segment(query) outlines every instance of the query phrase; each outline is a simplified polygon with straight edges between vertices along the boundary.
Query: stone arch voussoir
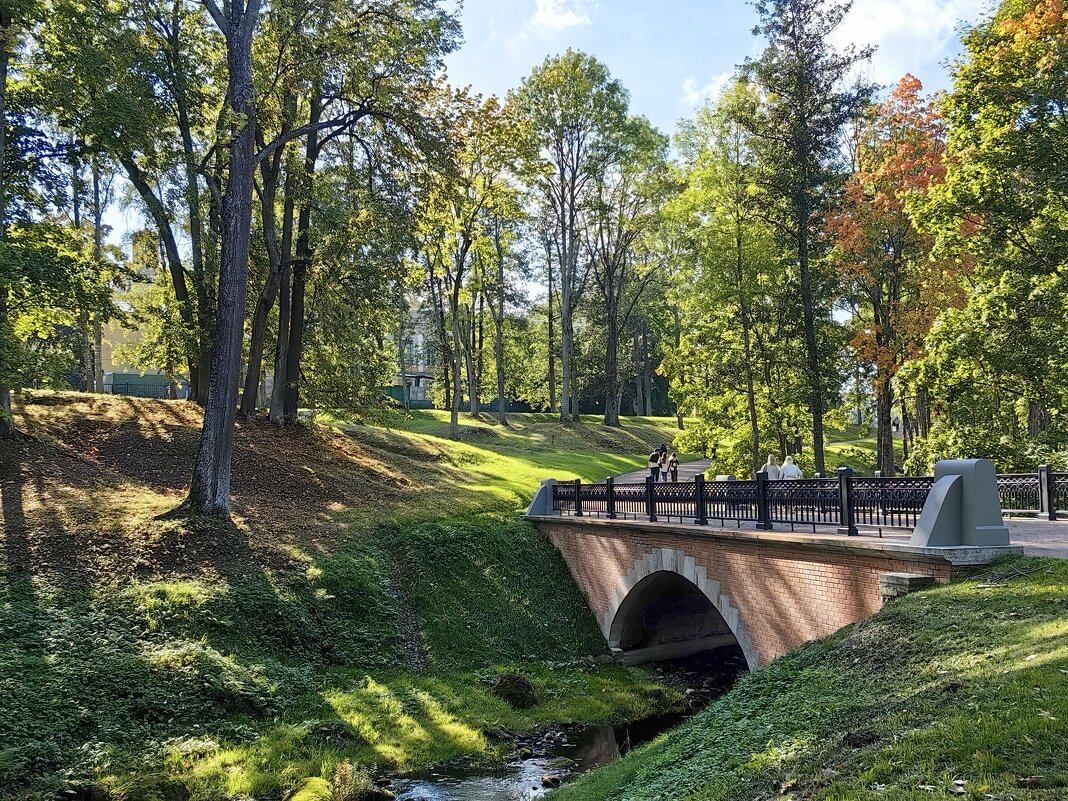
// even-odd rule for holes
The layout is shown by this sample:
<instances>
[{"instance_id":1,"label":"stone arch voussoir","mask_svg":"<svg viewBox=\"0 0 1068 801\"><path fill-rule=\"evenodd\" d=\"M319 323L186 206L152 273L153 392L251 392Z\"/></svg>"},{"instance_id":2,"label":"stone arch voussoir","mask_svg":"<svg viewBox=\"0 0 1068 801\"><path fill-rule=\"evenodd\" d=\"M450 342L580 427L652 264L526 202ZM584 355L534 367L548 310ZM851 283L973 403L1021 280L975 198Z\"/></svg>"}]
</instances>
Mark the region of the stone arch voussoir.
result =
<instances>
[{"instance_id":1,"label":"stone arch voussoir","mask_svg":"<svg viewBox=\"0 0 1068 801\"><path fill-rule=\"evenodd\" d=\"M737 641L745 657L750 670L757 668L760 662L759 654L751 639L742 617L727 595L721 592L720 582L707 576L706 569L680 549L666 548L657 548L636 559L631 567L618 583L605 613L600 620L601 629L611 649L620 649L623 621L617 620L620 610L631 591L642 581L655 573L666 572L675 573L693 585L707 598L722 617Z\"/></svg>"}]
</instances>

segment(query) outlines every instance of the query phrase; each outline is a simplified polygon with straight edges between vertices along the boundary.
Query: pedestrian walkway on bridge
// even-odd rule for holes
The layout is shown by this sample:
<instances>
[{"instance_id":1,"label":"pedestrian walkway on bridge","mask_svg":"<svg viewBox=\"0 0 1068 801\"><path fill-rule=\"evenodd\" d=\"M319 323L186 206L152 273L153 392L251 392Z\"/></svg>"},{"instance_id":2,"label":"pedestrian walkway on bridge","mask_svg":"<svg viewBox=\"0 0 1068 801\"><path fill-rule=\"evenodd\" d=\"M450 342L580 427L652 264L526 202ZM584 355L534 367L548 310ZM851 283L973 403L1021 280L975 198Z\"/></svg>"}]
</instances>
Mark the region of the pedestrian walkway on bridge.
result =
<instances>
[{"instance_id":1,"label":"pedestrian walkway on bridge","mask_svg":"<svg viewBox=\"0 0 1068 801\"><path fill-rule=\"evenodd\" d=\"M684 482L693 481L696 476L705 472L711 466L711 458L680 463L678 470L678 482ZM613 477L614 482L618 484L627 483L643 483L650 474L650 468L647 467Z\"/></svg>"}]
</instances>

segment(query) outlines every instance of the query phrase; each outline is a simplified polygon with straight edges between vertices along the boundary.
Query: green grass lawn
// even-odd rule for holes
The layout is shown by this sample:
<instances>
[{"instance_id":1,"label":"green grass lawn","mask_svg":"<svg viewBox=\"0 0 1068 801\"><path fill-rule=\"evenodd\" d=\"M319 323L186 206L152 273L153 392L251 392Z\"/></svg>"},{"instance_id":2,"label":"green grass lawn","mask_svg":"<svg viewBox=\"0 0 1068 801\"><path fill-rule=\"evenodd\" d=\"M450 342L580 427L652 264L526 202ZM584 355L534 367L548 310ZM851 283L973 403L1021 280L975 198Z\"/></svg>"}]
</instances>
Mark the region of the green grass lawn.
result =
<instances>
[{"instance_id":1,"label":"green grass lawn","mask_svg":"<svg viewBox=\"0 0 1068 801\"><path fill-rule=\"evenodd\" d=\"M44 800L81 786L125 800L279 797L312 776L405 771L462 755L492 760L503 747L486 737L497 726L520 730L551 723L619 721L652 713L679 700L639 670L588 664L584 657L604 652L604 641L557 551L517 515L544 477L597 479L641 464L653 444L670 440L673 420L638 420L610 430L592 421L566 426L544 416L515 416L507 429L488 421L465 421L462 442L447 440L447 416L421 412L388 424L280 432L260 423L239 427L234 482L236 528L153 519L179 501L196 440L197 412L186 404L39 392L19 399L19 420L36 438L5 452L0 463L3 527L0 554L0 797ZM520 712L491 695L491 681L503 670L529 677L538 692L538 705Z\"/></svg>"},{"instance_id":2,"label":"green grass lawn","mask_svg":"<svg viewBox=\"0 0 1068 801\"><path fill-rule=\"evenodd\" d=\"M733 690L677 729L552 795L561 801L696 799L880 799L1068 799L1068 561L1020 558L993 568L1002 574L1033 571L994 585L982 577L895 600L873 617L796 650L743 679Z\"/></svg>"}]
</instances>

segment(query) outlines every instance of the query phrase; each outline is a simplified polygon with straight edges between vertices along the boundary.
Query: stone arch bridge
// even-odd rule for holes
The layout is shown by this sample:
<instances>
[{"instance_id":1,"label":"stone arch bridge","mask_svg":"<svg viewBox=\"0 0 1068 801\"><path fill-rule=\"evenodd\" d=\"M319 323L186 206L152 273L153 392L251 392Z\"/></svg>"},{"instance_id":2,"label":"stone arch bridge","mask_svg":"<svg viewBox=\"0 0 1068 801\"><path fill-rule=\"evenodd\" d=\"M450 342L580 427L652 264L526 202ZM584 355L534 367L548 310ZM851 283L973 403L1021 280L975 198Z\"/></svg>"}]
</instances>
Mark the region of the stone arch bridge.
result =
<instances>
[{"instance_id":1,"label":"stone arch bridge","mask_svg":"<svg viewBox=\"0 0 1068 801\"><path fill-rule=\"evenodd\" d=\"M946 582L1017 549L1006 544L973 544L976 538L961 534L962 525L989 532L989 524L1000 523L1000 508L986 509L985 517L968 512L969 485L957 476L940 484L936 472L935 487L917 525L943 537L899 538L851 537L701 526L690 524L561 514L551 504L552 482L545 483L526 515L552 541L584 594L615 657L622 662L635 664L737 645L751 670L807 641L825 636L878 610L885 599L938 582ZM984 502L990 497L985 488L973 493Z\"/></svg>"}]
</instances>

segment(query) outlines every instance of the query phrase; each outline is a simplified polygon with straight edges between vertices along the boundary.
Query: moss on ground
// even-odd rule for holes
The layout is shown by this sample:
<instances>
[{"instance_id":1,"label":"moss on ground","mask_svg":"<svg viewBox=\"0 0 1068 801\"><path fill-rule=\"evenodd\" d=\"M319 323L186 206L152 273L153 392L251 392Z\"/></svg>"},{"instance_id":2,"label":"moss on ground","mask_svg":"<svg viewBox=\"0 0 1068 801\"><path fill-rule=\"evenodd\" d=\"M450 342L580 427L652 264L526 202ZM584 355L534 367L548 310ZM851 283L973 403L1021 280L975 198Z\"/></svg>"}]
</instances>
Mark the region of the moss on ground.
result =
<instances>
[{"instance_id":1,"label":"moss on ground","mask_svg":"<svg viewBox=\"0 0 1068 801\"><path fill-rule=\"evenodd\" d=\"M682 726L615 763L591 773L552 796L563 801L683 799L909 799L1068 799L1068 561L1021 557L994 570L1009 579L992 583L986 576L898 599L873 617L795 651L744 678L735 688Z\"/></svg>"}]
</instances>

